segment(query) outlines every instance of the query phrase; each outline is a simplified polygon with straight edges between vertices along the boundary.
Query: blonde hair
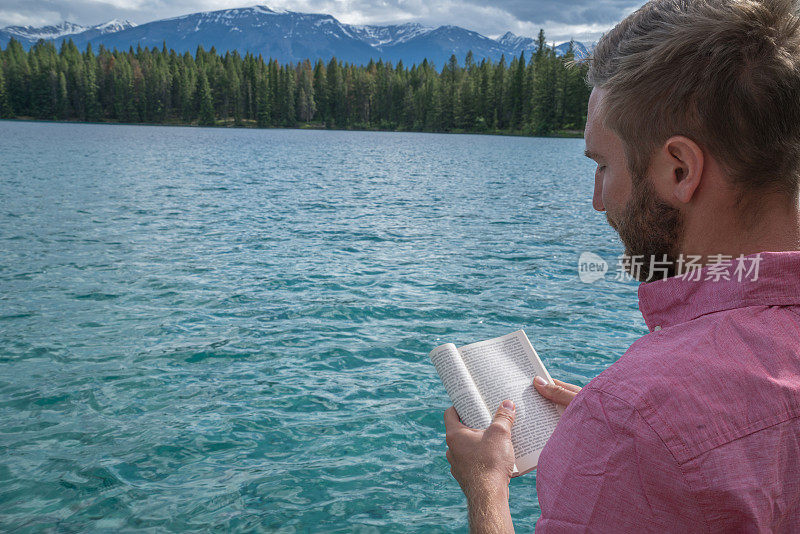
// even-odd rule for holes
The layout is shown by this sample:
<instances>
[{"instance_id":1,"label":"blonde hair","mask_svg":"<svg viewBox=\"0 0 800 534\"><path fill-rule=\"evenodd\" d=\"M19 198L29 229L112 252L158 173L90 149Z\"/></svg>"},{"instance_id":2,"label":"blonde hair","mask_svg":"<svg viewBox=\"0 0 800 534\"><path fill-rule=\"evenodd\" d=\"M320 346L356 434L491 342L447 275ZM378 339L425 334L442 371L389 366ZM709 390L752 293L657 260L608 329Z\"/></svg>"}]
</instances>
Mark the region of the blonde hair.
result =
<instances>
[{"instance_id":1,"label":"blonde hair","mask_svg":"<svg viewBox=\"0 0 800 534\"><path fill-rule=\"evenodd\" d=\"M673 135L686 135L715 157L742 191L777 190L797 195L800 170L800 20L793 0L653 0L644 5L601 38L590 61L589 78L591 85L605 90L603 117L606 125L622 139L633 176L645 176L652 156L657 147Z\"/></svg>"}]
</instances>

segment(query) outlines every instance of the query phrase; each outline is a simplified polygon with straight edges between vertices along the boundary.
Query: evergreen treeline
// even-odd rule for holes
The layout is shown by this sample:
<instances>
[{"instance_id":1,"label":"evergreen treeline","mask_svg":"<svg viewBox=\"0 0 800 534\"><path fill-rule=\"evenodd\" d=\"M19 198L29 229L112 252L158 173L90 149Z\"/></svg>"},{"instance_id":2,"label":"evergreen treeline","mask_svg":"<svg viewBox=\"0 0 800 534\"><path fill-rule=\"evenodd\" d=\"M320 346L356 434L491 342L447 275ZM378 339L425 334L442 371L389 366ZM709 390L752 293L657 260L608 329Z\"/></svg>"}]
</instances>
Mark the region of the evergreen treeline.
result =
<instances>
[{"instance_id":1,"label":"evergreen treeline","mask_svg":"<svg viewBox=\"0 0 800 534\"><path fill-rule=\"evenodd\" d=\"M27 52L13 38L4 50L0 49L0 118L28 117L40 119L150 123L187 123L205 125L252 125L262 127L292 127L307 124L336 128L439 131L502 132L545 135L561 130L582 130L589 90L585 82L586 65L574 64L572 51L558 58L540 30L538 51L527 59L523 54L509 61L475 63L471 51L461 67L454 56L440 71L427 61L409 68L379 61L361 67L333 60L284 65L249 54L243 57L236 52L220 54L198 48L194 56L162 48L110 51L101 46L96 55L89 45L83 53L69 40L56 49L52 43L41 41Z\"/></svg>"}]
</instances>

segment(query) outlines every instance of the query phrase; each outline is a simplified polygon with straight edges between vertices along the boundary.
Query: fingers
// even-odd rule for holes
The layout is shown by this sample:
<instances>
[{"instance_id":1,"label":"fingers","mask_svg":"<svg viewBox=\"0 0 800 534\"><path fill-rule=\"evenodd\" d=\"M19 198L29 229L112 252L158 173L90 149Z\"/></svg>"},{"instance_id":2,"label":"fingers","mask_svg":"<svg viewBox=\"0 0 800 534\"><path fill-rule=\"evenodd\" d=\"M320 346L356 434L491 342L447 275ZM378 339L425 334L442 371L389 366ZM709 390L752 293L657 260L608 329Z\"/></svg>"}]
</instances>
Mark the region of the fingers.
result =
<instances>
[{"instance_id":1,"label":"fingers","mask_svg":"<svg viewBox=\"0 0 800 534\"><path fill-rule=\"evenodd\" d=\"M489 428L497 431L501 430L510 434L515 418L515 406L512 400L504 400L498 408L491 424Z\"/></svg>"},{"instance_id":2,"label":"fingers","mask_svg":"<svg viewBox=\"0 0 800 534\"><path fill-rule=\"evenodd\" d=\"M557 404L564 406L568 405L581 389L580 387L565 383L561 381L547 382L541 377L537 376L534 380L534 387L541 395Z\"/></svg>"},{"instance_id":3,"label":"fingers","mask_svg":"<svg viewBox=\"0 0 800 534\"><path fill-rule=\"evenodd\" d=\"M444 412L444 416L445 428L448 433L464 426L460 421L459 417L453 405Z\"/></svg>"},{"instance_id":4,"label":"fingers","mask_svg":"<svg viewBox=\"0 0 800 534\"><path fill-rule=\"evenodd\" d=\"M553 379L554 382L559 386L569 391L575 392L575 393L579 392L582 388L579 386L561 381L557 379Z\"/></svg>"}]
</instances>

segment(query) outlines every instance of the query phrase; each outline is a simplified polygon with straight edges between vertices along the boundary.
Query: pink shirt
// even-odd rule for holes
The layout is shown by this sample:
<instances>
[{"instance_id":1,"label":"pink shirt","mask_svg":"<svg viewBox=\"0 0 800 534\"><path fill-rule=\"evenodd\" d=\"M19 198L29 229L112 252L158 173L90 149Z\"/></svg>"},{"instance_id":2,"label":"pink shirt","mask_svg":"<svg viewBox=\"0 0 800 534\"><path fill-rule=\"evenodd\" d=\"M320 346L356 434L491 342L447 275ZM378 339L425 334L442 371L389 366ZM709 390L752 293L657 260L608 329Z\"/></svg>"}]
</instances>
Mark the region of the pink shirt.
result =
<instances>
[{"instance_id":1,"label":"pink shirt","mask_svg":"<svg viewBox=\"0 0 800 534\"><path fill-rule=\"evenodd\" d=\"M639 304L650 333L635 342L619 360L589 383L570 404L540 457L536 483L541 511L536 532L800 532L800 252L762 253L756 280L750 278L692 281L673 278L640 285Z\"/></svg>"}]
</instances>

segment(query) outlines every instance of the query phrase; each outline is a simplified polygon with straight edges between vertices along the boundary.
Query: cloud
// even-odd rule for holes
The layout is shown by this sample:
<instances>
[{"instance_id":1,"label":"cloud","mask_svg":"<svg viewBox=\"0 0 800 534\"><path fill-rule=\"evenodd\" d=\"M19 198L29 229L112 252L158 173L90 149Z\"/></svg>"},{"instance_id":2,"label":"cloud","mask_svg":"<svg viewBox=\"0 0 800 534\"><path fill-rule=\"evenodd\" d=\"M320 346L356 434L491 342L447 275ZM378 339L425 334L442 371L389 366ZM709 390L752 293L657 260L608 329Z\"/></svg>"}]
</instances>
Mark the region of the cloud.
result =
<instances>
[{"instance_id":1,"label":"cloud","mask_svg":"<svg viewBox=\"0 0 800 534\"><path fill-rule=\"evenodd\" d=\"M628 0L571 0L568 4L562 0L500 0L487 4L479 0L362 0L266 0L269 7L301 12L328 13L345 23L358 24L378 24L416 22L432 26L453 24L490 36L497 36L508 31L527 36L535 36L540 28L544 28L549 40L559 42L573 38L580 40L594 40L639 5ZM139 24L194 12L256 5L246 0L3 0L0 12L0 27L19 24L38 25L58 23L63 20L88 25L104 22L113 18L129 19Z\"/></svg>"},{"instance_id":2,"label":"cloud","mask_svg":"<svg viewBox=\"0 0 800 534\"><path fill-rule=\"evenodd\" d=\"M23 25L40 26L58 23L62 20L60 13L53 11L42 11L34 13L18 10L0 9L0 26L15 25Z\"/></svg>"}]
</instances>

